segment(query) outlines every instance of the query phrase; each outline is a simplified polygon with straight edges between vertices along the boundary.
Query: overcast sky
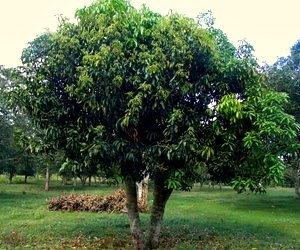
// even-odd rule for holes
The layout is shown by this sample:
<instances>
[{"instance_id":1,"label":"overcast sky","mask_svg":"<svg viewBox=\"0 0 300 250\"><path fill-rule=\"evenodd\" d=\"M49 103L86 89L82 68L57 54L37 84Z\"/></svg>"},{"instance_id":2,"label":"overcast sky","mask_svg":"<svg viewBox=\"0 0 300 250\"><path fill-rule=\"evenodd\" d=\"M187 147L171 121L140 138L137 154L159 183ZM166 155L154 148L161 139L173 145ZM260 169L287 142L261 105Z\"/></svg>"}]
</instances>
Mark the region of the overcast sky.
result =
<instances>
[{"instance_id":1,"label":"overcast sky","mask_svg":"<svg viewBox=\"0 0 300 250\"><path fill-rule=\"evenodd\" d=\"M221 28L228 36L231 41L236 45L238 40L245 39L253 45L256 51L255 54L261 62L273 63L280 56L286 56L289 52L290 47L300 38L300 0L200 0L131 0L132 5L139 7L143 2L154 11L160 12L162 14L167 14L171 8L173 12L180 13L190 17L195 17L201 12L205 12L211 9L216 19L216 27ZM61 14L72 19L76 9L90 4L94 0L0 0L0 63L8 67L16 66L21 64L20 59L23 48L38 35L42 33L47 29L54 30L57 25L57 16Z\"/></svg>"}]
</instances>

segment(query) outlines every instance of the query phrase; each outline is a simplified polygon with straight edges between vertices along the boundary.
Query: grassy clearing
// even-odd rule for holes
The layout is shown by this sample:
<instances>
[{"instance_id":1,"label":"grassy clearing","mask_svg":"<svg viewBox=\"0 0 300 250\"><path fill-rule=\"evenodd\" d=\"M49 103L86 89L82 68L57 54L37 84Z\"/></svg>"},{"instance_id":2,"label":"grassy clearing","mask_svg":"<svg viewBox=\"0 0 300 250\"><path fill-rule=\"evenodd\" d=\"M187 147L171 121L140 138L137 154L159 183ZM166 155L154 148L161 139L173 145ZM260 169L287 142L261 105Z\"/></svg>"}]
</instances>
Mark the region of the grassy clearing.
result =
<instances>
[{"instance_id":1,"label":"grassy clearing","mask_svg":"<svg viewBox=\"0 0 300 250\"><path fill-rule=\"evenodd\" d=\"M280 188L272 189L265 195L243 194L237 194L229 188L209 190L208 188L201 189L197 187L190 192L174 192L167 205L164 224L162 230L161 249L300 249L300 201L294 198L293 190ZM29 184L15 184L11 185L0 183L0 249L7 249L94 249L132 249L127 214L92 213L84 212L60 212L47 210L46 199L57 196L64 192L70 193L74 192L105 195L113 192L116 187L110 187L98 184L90 187L83 187L62 186L58 184L52 185L52 190L44 193L42 185L36 185L33 179ZM145 229L149 220L149 215L145 213L142 217L142 223Z\"/></svg>"}]
</instances>

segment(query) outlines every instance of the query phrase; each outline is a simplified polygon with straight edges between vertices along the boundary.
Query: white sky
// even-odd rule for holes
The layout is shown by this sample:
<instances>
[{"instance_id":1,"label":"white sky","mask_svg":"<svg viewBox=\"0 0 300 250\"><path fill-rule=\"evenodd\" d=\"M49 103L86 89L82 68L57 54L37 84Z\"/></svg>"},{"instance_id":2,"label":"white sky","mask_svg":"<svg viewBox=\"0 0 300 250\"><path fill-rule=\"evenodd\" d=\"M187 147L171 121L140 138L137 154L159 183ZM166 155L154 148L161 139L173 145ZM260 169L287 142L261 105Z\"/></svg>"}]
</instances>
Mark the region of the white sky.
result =
<instances>
[{"instance_id":1,"label":"white sky","mask_svg":"<svg viewBox=\"0 0 300 250\"><path fill-rule=\"evenodd\" d=\"M163 14L167 14L171 8L173 12L180 13L190 17L195 17L201 12L205 12L211 9L216 19L216 27L221 28L228 36L231 41L236 45L238 40L245 39L253 45L256 51L255 54L261 62L273 63L280 56L285 56L289 54L289 49L300 37L300 0L209 0L131 0L132 5L139 7L143 2L153 10ZM94 0L0 0L0 64L10 67L16 66L21 64L20 59L21 54L24 47L37 36L48 29L55 30L57 23L57 15L62 14L67 17L72 18L76 9L90 4Z\"/></svg>"}]
</instances>

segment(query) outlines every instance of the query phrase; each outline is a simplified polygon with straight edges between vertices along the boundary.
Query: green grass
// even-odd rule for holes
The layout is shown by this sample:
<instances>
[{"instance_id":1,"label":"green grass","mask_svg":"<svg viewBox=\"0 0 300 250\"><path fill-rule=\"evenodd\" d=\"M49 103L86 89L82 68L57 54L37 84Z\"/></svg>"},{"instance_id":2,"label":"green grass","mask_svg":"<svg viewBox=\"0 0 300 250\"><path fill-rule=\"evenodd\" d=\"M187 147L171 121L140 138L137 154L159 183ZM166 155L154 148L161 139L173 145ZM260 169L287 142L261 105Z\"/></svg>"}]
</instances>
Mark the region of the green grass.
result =
<instances>
[{"instance_id":1,"label":"green grass","mask_svg":"<svg viewBox=\"0 0 300 250\"><path fill-rule=\"evenodd\" d=\"M247 194L237 194L229 188L209 190L208 188L201 189L197 187L190 192L174 192L167 205L161 239L161 249L300 249L300 200L294 199L293 189L270 189L268 193L263 195ZM0 183L0 249L132 249L127 214L94 213L84 212L68 212L48 211L46 204L46 199L57 196L64 192L70 193L74 192L106 195L113 192L116 187L111 187L101 184L94 184L90 187L84 187L62 186L57 183L52 184L50 192L43 192L42 181L38 186L33 179L29 179L29 184L9 184ZM141 219L145 231L149 220L149 214L144 214Z\"/></svg>"}]
</instances>

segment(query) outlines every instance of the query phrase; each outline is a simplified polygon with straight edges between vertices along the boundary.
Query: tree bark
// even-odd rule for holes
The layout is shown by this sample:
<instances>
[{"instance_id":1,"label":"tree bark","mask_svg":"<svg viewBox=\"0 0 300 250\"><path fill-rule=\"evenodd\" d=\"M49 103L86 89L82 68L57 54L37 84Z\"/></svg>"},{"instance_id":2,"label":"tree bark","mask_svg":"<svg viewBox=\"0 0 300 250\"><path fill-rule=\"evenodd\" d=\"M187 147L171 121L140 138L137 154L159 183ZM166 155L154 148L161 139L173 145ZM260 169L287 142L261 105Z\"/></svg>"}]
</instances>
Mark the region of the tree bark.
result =
<instances>
[{"instance_id":1,"label":"tree bark","mask_svg":"<svg viewBox=\"0 0 300 250\"><path fill-rule=\"evenodd\" d=\"M26 185L27 183L27 177L29 176L25 175L24 182Z\"/></svg>"},{"instance_id":2,"label":"tree bark","mask_svg":"<svg viewBox=\"0 0 300 250\"><path fill-rule=\"evenodd\" d=\"M46 167L46 171L45 186L45 191L49 191L50 176L50 173L49 166L47 163Z\"/></svg>"},{"instance_id":3,"label":"tree bark","mask_svg":"<svg viewBox=\"0 0 300 250\"><path fill-rule=\"evenodd\" d=\"M142 212L146 212L148 209L148 191L149 175L147 175L141 182L137 184L138 188L138 200L140 208Z\"/></svg>"},{"instance_id":4,"label":"tree bark","mask_svg":"<svg viewBox=\"0 0 300 250\"><path fill-rule=\"evenodd\" d=\"M164 184L164 179L162 178L157 177L154 182L153 199L153 204L151 214L149 233L147 241L147 249L157 249L159 245L159 238L163 219L163 215L165 210L166 203L170 196L173 190L171 189L166 188Z\"/></svg>"},{"instance_id":5,"label":"tree bark","mask_svg":"<svg viewBox=\"0 0 300 250\"><path fill-rule=\"evenodd\" d=\"M145 249L144 242L144 238L140 225L139 210L138 212L137 196L136 185L134 181L132 180L126 180L125 183L126 187L127 203L127 207L128 213L131 232L134 243L137 250L143 250Z\"/></svg>"}]
</instances>

